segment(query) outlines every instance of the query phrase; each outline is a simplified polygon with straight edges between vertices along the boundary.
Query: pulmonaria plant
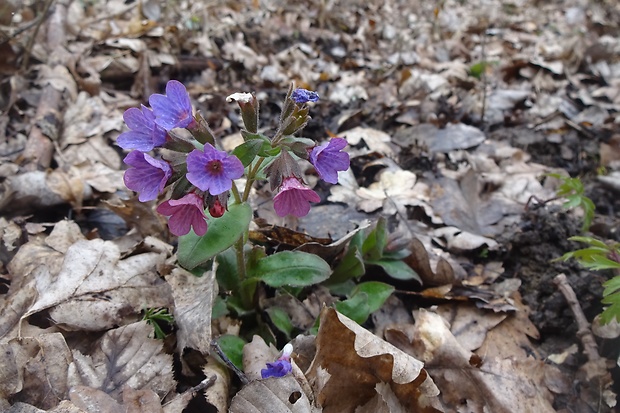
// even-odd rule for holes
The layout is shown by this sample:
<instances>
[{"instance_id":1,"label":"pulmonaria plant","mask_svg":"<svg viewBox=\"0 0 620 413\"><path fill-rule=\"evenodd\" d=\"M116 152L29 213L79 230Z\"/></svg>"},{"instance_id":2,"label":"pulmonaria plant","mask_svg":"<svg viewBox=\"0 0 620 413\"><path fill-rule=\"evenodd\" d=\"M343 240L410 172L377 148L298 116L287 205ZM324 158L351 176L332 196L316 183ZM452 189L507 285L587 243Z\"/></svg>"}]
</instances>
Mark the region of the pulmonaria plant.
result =
<instances>
[{"instance_id":1,"label":"pulmonaria plant","mask_svg":"<svg viewBox=\"0 0 620 413\"><path fill-rule=\"evenodd\" d=\"M129 166L124 175L126 186L139 194L138 199L142 202L165 198L156 208L159 214L169 217L168 224L171 233L180 237L178 255L179 263L190 269L208 262L231 247L236 251L238 280L236 288L240 291L242 306L251 307L255 284L262 276L255 268L245 268L263 255L255 247L249 257L244 247L248 237L248 229L253 214L248 202L251 188L258 180L268 180L274 195L273 203L275 211L279 216L293 215L301 218L310 212L311 204L320 202L320 196L307 185L300 163L309 162L320 178L332 184L338 183L338 172L349 169L349 156L344 150L347 144L345 139L335 138L322 143L296 136L310 120L308 102L316 102L320 99L316 92L302 89L289 88L283 104L278 127L272 137L259 132L259 103L255 95L250 93L234 93L227 98L227 102L236 102L240 109L244 127L241 131L244 142L228 153L219 147L216 138L200 113L194 113L189 93L181 82L172 79L166 84L166 94L154 94L149 97L150 108L143 106L126 110L123 117L129 129L118 136L117 144L124 149L132 150L123 161ZM309 259L309 254L298 252L293 261L302 268L311 268L314 284L318 273L324 279L329 276L329 266L318 257ZM271 254L283 260L290 260L290 254ZM241 178L246 178L242 190L234 183ZM183 137L177 129L185 129L190 132ZM146 153L154 150L159 156Z\"/></svg>"},{"instance_id":2,"label":"pulmonaria plant","mask_svg":"<svg viewBox=\"0 0 620 413\"><path fill-rule=\"evenodd\" d=\"M192 227L197 235L206 233L207 225L199 222L206 218L204 208L221 217L229 201L218 196L233 190L236 204L247 201L249 187L255 181L262 167L272 164L266 171L271 182L278 182L275 186L274 209L279 216L291 215L302 217L308 214L311 202L320 202L319 195L305 184L297 159L301 158L310 162L323 180L336 185L339 172L349 168L349 155L343 151L347 144L345 139L334 138L319 145L309 139L297 138L286 132L301 130L309 120L307 102L316 102L319 98L316 92L303 89L291 89L287 95L279 128L272 139L258 133L258 101L252 93L237 93L229 96L228 101L236 101L241 109L244 123L249 124L243 131L245 142L231 154L216 148L213 135L201 118L194 116L190 97L184 85L180 81L170 80L166 87L166 94L152 94L149 99L151 107L131 108L125 112L124 119L130 130L119 135L117 144L124 149L134 149L123 161L130 167L125 173L126 187L139 193L139 200L143 202L154 200L163 193L165 187L183 188L182 192L172 190L172 198L158 206L158 212L170 217L169 226L174 235L186 235ZM146 153L157 148L180 149L186 162L174 164L166 158L158 159ZM188 148L185 140L173 133L176 128L187 128L195 139ZM238 193L233 181L245 176L251 182L244 194Z\"/></svg>"}]
</instances>

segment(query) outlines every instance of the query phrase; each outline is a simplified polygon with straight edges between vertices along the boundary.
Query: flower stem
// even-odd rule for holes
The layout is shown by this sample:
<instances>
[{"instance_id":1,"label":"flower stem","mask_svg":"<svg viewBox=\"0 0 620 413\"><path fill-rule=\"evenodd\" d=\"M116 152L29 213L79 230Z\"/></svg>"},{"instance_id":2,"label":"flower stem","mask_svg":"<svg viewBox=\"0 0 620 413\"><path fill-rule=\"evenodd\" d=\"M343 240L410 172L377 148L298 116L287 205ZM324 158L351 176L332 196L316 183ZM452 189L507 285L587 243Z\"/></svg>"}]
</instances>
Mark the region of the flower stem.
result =
<instances>
[{"instance_id":1,"label":"flower stem","mask_svg":"<svg viewBox=\"0 0 620 413\"><path fill-rule=\"evenodd\" d=\"M255 177L265 159L266 158L260 157L256 164L251 169L248 174L246 184L243 195L242 199L242 203L243 202L247 201L250 191L252 185L255 180Z\"/></svg>"}]
</instances>

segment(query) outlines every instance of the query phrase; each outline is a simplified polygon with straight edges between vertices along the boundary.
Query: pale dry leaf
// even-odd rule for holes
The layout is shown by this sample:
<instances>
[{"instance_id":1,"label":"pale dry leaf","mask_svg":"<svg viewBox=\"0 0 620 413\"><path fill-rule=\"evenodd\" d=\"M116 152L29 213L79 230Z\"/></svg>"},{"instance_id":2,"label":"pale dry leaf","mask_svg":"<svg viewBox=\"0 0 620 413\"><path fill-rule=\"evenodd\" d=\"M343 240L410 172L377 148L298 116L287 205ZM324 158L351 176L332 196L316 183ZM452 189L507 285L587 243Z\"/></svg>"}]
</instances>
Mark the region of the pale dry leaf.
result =
<instances>
[{"instance_id":1,"label":"pale dry leaf","mask_svg":"<svg viewBox=\"0 0 620 413\"><path fill-rule=\"evenodd\" d=\"M554 412L551 403L553 397L544 384L544 361L526 357L519 358L509 355L489 355L483 351L479 351L480 356L467 350L461 345L450 331L448 323L437 314L421 309L417 314L410 344L406 344L406 339L399 341L402 347L408 352L424 360L429 373L441 390L440 398L446 411L458 411L459 407L467 406L468 411L479 412L489 411L498 412Z\"/></svg>"},{"instance_id":2,"label":"pale dry leaf","mask_svg":"<svg viewBox=\"0 0 620 413\"><path fill-rule=\"evenodd\" d=\"M410 411L429 412L436 412L435 404L438 390L427 375L422 362L410 356L364 329L351 320L329 308L322 310L320 326L316 341L317 352L307 374L309 382L317 385L323 381L323 386L315 387L315 396L325 412L353 412L357 407L365 404L374 397L376 384L380 382L388 383L401 403ZM324 369L331 376L327 379L319 380Z\"/></svg>"},{"instance_id":3,"label":"pale dry leaf","mask_svg":"<svg viewBox=\"0 0 620 413\"><path fill-rule=\"evenodd\" d=\"M99 162L113 169L121 170L121 158L118 152L100 135L96 135L91 137L83 143L75 145L71 145L62 152L62 156L55 160L60 164L77 165L86 162Z\"/></svg>"},{"instance_id":4,"label":"pale dry leaf","mask_svg":"<svg viewBox=\"0 0 620 413\"><path fill-rule=\"evenodd\" d=\"M212 333L211 328L211 316L213 304L218 292L218 286L215 278L216 264L213 269L205 272L199 277L179 267L175 267L170 275L166 276L166 280L170 286L174 300L173 315L178 328L177 335L177 347L180 352L189 347L197 350L205 354L209 354Z\"/></svg>"},{"instance_id":5,"label":"pale dry leaf","mask_svg":"<svg viewBox=\"0 0 620 413\"><path fill-rule=\"evenodd\" d=\"M256 380L261 379L261 369L266 368L266 363L275 361L278 356L278 350L272 345L267 345L262 337L254 335L251 342L246 344L243 349L243 361L244 371L249 380Z\"/></svg>"},{"instance_id":6,"label":"pale dry leaf","mask_svg":"<svg viewBox=\"0 0 620 413\"><path fill-rule=\"evenodd\" d=\"M376 395L365 405L356 408L355 413L375 413L379 412L400 413L407 413L408 411L402 404L392 390L389 384L381 382L375 386Z\"/></svg>"},{"instance_id":7,"label":"pale dry leaf","mask_svg":"<svg viewBox=\"0 0 620 413\"><path fill-rule=\"evenodd\" d=\"M504 227L500 222L506 213L507 206L495 199L489 199L489 196L481 192L481 185L478 175L473 169L469 169L458 181L447 178L442 178L433 184L431 188L431 204L435 213L439 215L446 224L471 233L485 237L491 237L502 232Z\"/></svg>"},{"instance_id":8,"label":"pale dry leaf","mask_svg":"<svg viewBox=\"0 0 620 413\"><path fill-rule=\"evenodd\" d=\"M13 251L17 246L16 244L20 239L22 235L22 232L20 227L12 221L7 221L4 217L0 217L0 241L7 251Z\"/></svg>"},{"instance_id":9,"label":"pale dry leaf","mask_svg":"<svg viewBox=\"0 0 620 413\"><path fill-rule=\"evenodd\" d=\"M118 324L132 312L137 313L147 306L171 307L172 299L168 285L160 279L154 267L164 262L166 255L155 253L140 254L120 260L120 251L114 243L97 239L89 241L78 241L68 249L59 272L54 274L45 266L37 267L32 274L36 281L38 296L36 302L22 318L52 307L49 313L55 322L63 324L65 328L84 329L95 331L106 329Z\"/></svg>"},{"instance_id":10,"label":"pale dry leaf","mask_svg":"<svg viewBox=\"0 0 620 413\"><path fill-rule=\"evenodd\" d=\"M202 369L202 370L206 377L210 377L215 376L215 383L204 391L205 400L216 409L217 413L224 413L228 411L230 385L231 379L229 372L225 366L220 362L211 356L207 358L207 364Z\"/></svg>"},{"instance_id":11,"label":"pale dry leaf","mask_svg":"<svg viewBox=\"0 0 620 413\"><path fill-rule=\"evenodd\" d=\"M472 351L480 348L486 338L487 332L492 329L504 320L508 316L505 314L485 311L470 304L446 304L437 307L436 312L449 322L451 332L455 337L461 346L467 350Z\"/></svg>"},{"instance_id":12,"label":"pale dry leaf","mask_svg":"<svg viewBox=\"0 0 620 413\"><path fill-rule=\"evenodd\" d=\"M78 385L71 388L69 396L72 403L79 408L87 412L108 413L115 413L125 411L122 405L109 395L98 389L93 388L86 386Z\"/></svg>"},{"instance_id":13,"label":"pale dry leaf","mask_svg":"<svg viewBox=\"0 0 620 413\"><path fill-rule=\"evenodd\" d=\"M77 165L82 180L91 187L100 192L115 193L126 189L123 179L123 172L109 167L99 162L88 162Z\"/></svg>"},{"instance_id":14,"label":"pale dry leaf","mask_svg":"<svg viewBox=\"0 0 620 413\"><path fill-rule=\"evenodd\" d=\"M62 400L67 398L69 389L67 378L68 367L72 360L72 356L63 336L59 332L50 334L43 334L36 337L26 337L19 339L14 339L4 345L5 350L10 350L15 360L6 367L14 366L10 371L18 374L12 377L11 386L16 392L10 395L13 402L20 401L44 409L50 409L54 407Z\"/></svg>"},{"instance_id":15,"label":"pale dry leaf","mask_svg":"<svg viewBox=\"0 0 620 413\"><path fill-rule=\"evenodd\" d=\"M107 331L96 344L90 355L84 355L78 350L73 350L73 361L69 367L69 382L72 387L82 385L103 391L117 401L121 401L124 385L136 390L149 389L153 391L161 398L170 392L174 391L175 385L172 369L172 356L163 352L163 342L149 337L153 334L153 328L143 321Z\"/></svg>"},{"instance_id":16,"label":"pale dry leaf","mask_svg":"<svg viewBox=\"0 0 620 413\"><path fill-rule=\"evenodd\" d=\"M164 410L161 404L159 395L150 389L144 389L136 390L127 385L123 387L122 399L125 413L164 413Z\"/></svg>"},{"instance_id":17,"label":"pale dry leaf","mask_svg":"<svg viewBox=\"0 0 620 413\"><path fill-rule=\"evenodd\" d=\"M339 133L345 138L351 147L362 145L366 147L359 150L352 148L348 150L351 154L357 156L373 152L377 152L386 156L395 154L393 150L389 145L391 138L387 133L376 129L363 127L358 127Z\"/></svg>"},{"instance_id":18,"label":"pale dry leaf","mask_svg":"<svg viewBox=\"0 0 620 413\"><path fill-rule=\"evenodd\" d=\"M80 171L80 170L75 167L71 166L64 170L59 168L49 172L46 178L47 187L52 191L60 196L64 202L68 202L78 211L81 209L84 199L89 199L92 195L92 190L84 181Z\"/></svg>"},{"instance_id":19,"label":"pale dry leaf","mask_svg":"<svg viewBox=\"0 0 620 413\"><path fill-rule=\"evenodd\" d=\"M231 413L318 413L322 410L312 405L299 384L291 375L280 378L270 378L262 380L254 380L244 387L233 397L229 411Z\"/></svg>"}]
</instances>

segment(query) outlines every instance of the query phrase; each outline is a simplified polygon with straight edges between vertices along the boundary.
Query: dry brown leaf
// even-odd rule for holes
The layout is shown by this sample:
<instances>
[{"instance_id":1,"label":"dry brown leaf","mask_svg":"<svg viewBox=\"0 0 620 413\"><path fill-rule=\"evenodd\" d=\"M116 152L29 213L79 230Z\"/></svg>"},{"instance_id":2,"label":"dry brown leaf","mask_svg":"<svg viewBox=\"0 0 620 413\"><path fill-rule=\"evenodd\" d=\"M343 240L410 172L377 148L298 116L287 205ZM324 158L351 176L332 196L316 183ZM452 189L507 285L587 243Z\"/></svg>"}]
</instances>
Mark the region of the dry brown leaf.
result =
<instances>
[{"instance_id":1,"label":"dry brown leaf","mask_svg":"<svg viewBox=\"0 0 620 413\"><path fill-rule=\"evenodd\" d=\"M202 370L206 377L210 377L215 376L215 383L210 387L204 391L204 395L207 402L213 406L218 413L224 413L228 411L230 383L231 380L229 372L223 364L212 357L208 357L207 363Z\"/></svg>"},{"instance_id":2,"label":"dry brown leaf","mask_svg":"<svg viewBox=\"0 0 620 413\"><path fill-rule=\"evenodd\" d=\"M87 355L82 354L79 350L73 350L73 361L69 366L68 380L71 387L82 385L103 391L117 401L121 401L124 385L136 390L149 389L153 391L161 398L170 392L174 391L175 383L172 372L172 356L164 353L162 347L162 341L150 338L153 333L153 328L143 321L107 331L96 344L93 351Z\"/></svg>"},{"instance_id":3,"label":"dry brown leaf","mask_svg":"<svg viewBox=\"0 0 620 413\"><path fill-rule=\"evenodd\" d=\"M481 413L486 411L511 413L526 412L555 412L552 406L552 396L544 384L544 362L527 356L516 357L511 354L490 356L483 351L479 351L480 356L465 349L450 332L448 323L437 314L421 309L416 315L416 323L408 338L406 332L394 337L404 350L424 360L430 375L441 390L440 398L446 411L458 411L464 407L468 411Z\"/></svg>"},{"instance_id":4,"label":"dry brown leaf","mask_svg":"<svg viewBox=\"0 0 620 413\"><path fill-rule=\"evenodd\" d=\"M234 413L317 413L321 412L320 408L312 406L299 383L290 375L280 378L271 378L253 381L240 390L232 399L229 412Z\"/></svg>"},{"instance_id":5,"label":"dry brown leaf","mask_svg":"<svg viewBox=\"0 0 620 413\"><path fill-rule=\"evenodd\" d=\"M67 345L63 336L59 333L51 333L38 336L19 339L14 339L3 345L3 350L12 354L4 360L9 362L6 367L13 367L7 372L3 367L2 379L11 379L3 385L3 391L10 391L10 395L13 402L20 401L44 409L50 409L54 407L62 400L68 397L69 386L67 380L67 368L72 359L71 352Z\"/></svg>"},{"instance_id":6,"label":"dry brown leaf","mask_svg":"<svg viewBox=\"0 0 620 413\"><path fill-rule=\"evenodd\" d=\"M375 386L382 381L388 384L398 399L409 411L430 412L438 411L433 407L439 392L423 368L423 363L377 337L333 309L326 308L322 311L319 331L316 342L317 352L307 374L309 382L313 385L317 399L325 413L336 412L353 412L356 408L369 402L376 395Z\"/></svg>"}]
</instances>

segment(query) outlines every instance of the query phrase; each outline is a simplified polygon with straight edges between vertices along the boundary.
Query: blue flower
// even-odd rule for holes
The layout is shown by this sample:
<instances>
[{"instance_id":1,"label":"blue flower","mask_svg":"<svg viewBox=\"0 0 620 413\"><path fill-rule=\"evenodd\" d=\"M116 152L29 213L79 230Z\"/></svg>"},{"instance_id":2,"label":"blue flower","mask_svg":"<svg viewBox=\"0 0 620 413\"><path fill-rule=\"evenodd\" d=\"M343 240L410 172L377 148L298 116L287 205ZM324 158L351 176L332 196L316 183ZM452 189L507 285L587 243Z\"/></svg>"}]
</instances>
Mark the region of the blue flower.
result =
<instances>
[{"instance_id":1,"label":"blue flower","mask_svg":"<svg viewBox=\"0 0 620 413\"><path fill-rule=\"evenodd\" d=\"M167 131L177 128L188 128L194 121L191 102L189 95L185 87L181 82L175 80L171 80L167 83L166 90L166 95L154 94L149 97L149 102L156 117L155 122Z\"/></svg>"},{"instance_id":2,"label":"blue flower","mask_svg":"<svg viewBox=\"0 0 620 413\"><path fill-rule=\"evenodd\" d=\"M261 369L261 377L264 379L271 377L283 377L292 371L291 356L293 350L293 346L289 343L284 346L282 353L282 355L275 363L266 363L267 369Z\"/></svg>"},{"instance_id":3,"label":"blue flower","mask_svg":"<svg viewBox=\"0 0 620 413\"><path fill-rule=\"evenodd\" d=\"M267 363L267 368L261 370L261 377L264 379L271 377L283 377L292 371L292 366L289 360L280 359L273 363Z\"/></svg>"},{"instance_id":4,"label":"blue flower","mask_svg":"<svg viewBox=\"0 0 620 413\"><path fill-rule=\"evenodd\" d=\"M315 168L322 180L335 185L338 181L338 171L344 171L348 169L350 163L349 154L341 151L347 144L346 140L342 138L334 138L329 141L313 148L309 155L309 159Z\"/></svg>"},{"instance_id":5,"label":"blue flower","mask_svg":"<svg viewBox=\"0 0 620 413\"><path fill-rule=\"evenodd\" d=\"M135 149L144 152L148 152L152 150L156 147L162 146L166 142L167 132L155 123L155 116L151 110L143 105L141 105L141 109L135 108L130 108L125 111L123 117L125 122L130 130L119 135L117 139L117 144L124 149Z\"/></svg>"},{"instance_id":6,"label":"blue flower","mask_svg":"<svg viewBox=\"0 0 620 413\"><path fill-rule=\"evenodd\" d=\"M158 194L162 192L168 180L172 174L172 170L169 164L164 161L155 159L147 154L139 151L132 151L124 158L124 162L131 167L125 171L124 176L125 185L130 189L139 193L139 201L144 202L156 199Z\"/></svg>"},{"instance_id":7,"label":"blue flower","mask_svg":"<svg viewBox=\"0 0 620 413\"><path fill-rule=\"evenodd\" d=\"M316 102L320 99L318 93L300 88L296 88L292 93L291 97L296 103L300 104L310 102Z\"/></svg>"}]
</instances>

